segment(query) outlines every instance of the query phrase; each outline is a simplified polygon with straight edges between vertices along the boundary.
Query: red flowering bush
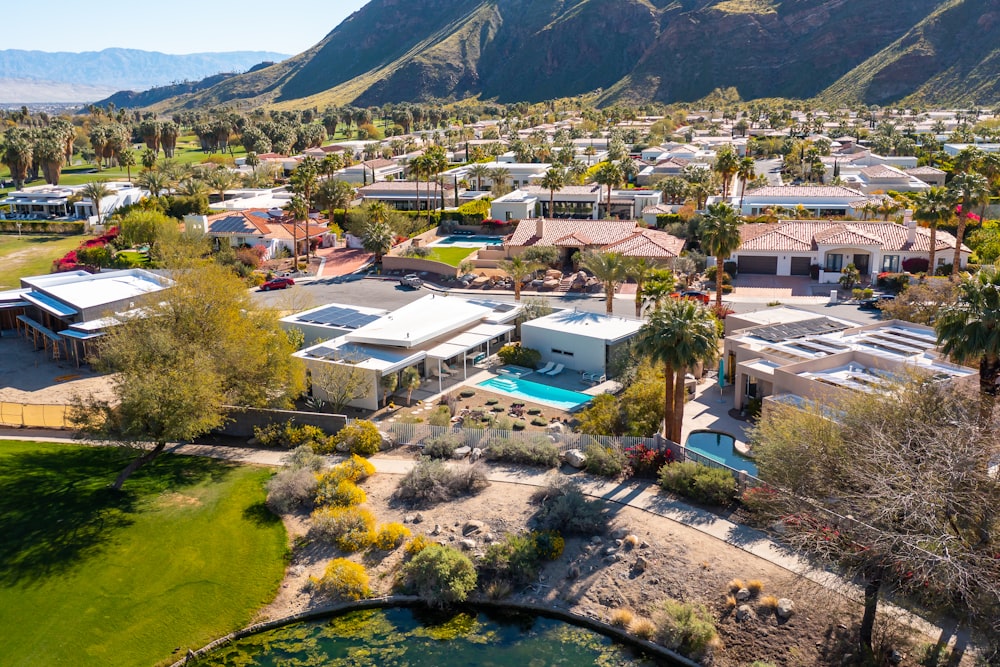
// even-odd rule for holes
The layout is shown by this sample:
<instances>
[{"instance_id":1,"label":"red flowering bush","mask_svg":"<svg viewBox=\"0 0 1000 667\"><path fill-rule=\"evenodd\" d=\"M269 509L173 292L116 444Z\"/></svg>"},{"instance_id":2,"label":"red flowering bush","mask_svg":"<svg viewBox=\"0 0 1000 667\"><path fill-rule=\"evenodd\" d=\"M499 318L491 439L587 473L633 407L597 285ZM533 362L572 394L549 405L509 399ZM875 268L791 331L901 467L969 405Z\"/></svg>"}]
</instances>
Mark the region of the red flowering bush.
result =
<instances>
[{"instance_id":1,"label":"red flowering bush","mask_svg":"<svg viewBox=\"0 0 1000 667\"><path fill-rule=\"evenodd\" d=\"M658 450L642 444L639 444L625 449L630 476L637 477L655 479L660 468L674 460L673 452L669 449Z\"/></svg>"}]
</instances>

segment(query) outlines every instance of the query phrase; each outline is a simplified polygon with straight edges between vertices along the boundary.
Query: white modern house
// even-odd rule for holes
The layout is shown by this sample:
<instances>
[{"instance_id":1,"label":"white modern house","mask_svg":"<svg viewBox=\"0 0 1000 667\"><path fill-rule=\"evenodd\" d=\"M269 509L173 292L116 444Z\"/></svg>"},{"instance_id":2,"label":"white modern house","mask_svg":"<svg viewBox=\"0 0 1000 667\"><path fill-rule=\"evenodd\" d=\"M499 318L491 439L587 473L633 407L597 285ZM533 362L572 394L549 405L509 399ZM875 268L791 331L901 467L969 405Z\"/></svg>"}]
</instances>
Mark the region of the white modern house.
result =
<instances>
[{"instance_id":1,"label":"white modern house","mask_svg":"<svg viewBox=\"0 0 1000 667\"><path fill-rule=\"evenodd\" d=\"M539 350L542 363L562 364L565 369L587 373L598 378L607 376L616 351L637 334L643 325L643 321L633 319L590 312L563 310L521 324L521 343L523 347Z\"/></svg>"},{"instance_id":2,"label":"white modern house","mask_svg":"<svg viewBox=\"0 0 1000 667\"><path fill-rule=\"evenodd\" d=\"M295 352L315 379L330 365L348 369L356 369L364 375L363 383L368 387L367 395L352 401L349 406L376 411L382 402L381 380L385 375L401 373L409 367L417 368L424 386L442 391L449 377L467 379L468 368L494 353L509 340L515 328L514 322L522 311L521 305L431 294L382 316L335 304L300 315L297 322L311 325L302 331L313 331L311 320L327 320L332 327L349 330L342 335ZM323 390L314 384L313 396L326 400ZM298 325L286 319L286 325Z\"/></svg>"},{"instance_id":3,"label":"white modern house","mask_svg":"<svg viewBox=\"0 0 1000 667\"><path fill-rule=\"evenodd\" d=\"M96 223L98 205L103 219L119 208L133 204L148 195L146 191L128 182L112 182L104 183L110 192L96 205L87 197L71 203L74 198L78 196L84 186L61 186L43 185L27 187L10 193L0 201L0 205L10 205L9 217L13 219L42 220L58 218L89 220Z\"/></svg>"},{"instance_id":4,"label":"white modern house","mask_svg":"<svg viewBox=\"0 0 1000 667\"><path fill-rule=\"evenodd\" d=\"M507 185L515 190L532 184L544 175L547 169L551 167L551 163L526 163L494 161L493 162L479 163L489 170L501 168L507 171L508 176ZM470 187L479 187L479 179L468 175L472 165L465 165L442 172L441 176L450 183L456 180L466 180ZM484 177L482 181L483 187L492 189L493 183L490 177Z\"/></svg>"},{"instance_id":5,"label":"white modern house","mask_svg":"<svg viewBox=\"0 0 1000 667\"><path fill-rule=\"evenodd\" d=\"M741 215L757 216L781 209L792 210L800 205L816 217L841 216L857 216L869 198L866 194L857 189L840 186L766 186L745 191Z\"/></svg>"}]
</instances>

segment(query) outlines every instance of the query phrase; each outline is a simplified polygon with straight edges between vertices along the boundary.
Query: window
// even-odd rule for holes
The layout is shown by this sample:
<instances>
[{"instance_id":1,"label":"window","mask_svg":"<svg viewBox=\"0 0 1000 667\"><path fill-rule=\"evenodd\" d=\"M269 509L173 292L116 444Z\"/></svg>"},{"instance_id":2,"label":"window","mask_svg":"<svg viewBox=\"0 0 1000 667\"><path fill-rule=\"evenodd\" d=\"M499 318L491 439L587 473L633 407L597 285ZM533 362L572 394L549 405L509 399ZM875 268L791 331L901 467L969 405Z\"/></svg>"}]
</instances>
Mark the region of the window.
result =
<instances>
[{"instance_id":1,"label":"window","mask_svg":"<svg viewBox=\"0 0 1000 667\"><path fill-rule=\"evenodd\" d=\"M883 256L882 267L882 272L899 272L899 266L900 264L898 255L887 255Z\"/></svg>"},{"instance_id":2,"label":"window","mask_svg":"<svg viewBox=\"0 0 1000 667\"><path fill-rule=\"evenodd\" d=\"M843 266L843 255L841 254L828 253L826 256L826 262L825 271L833 271L840 272Z\"/></svg>"},{"instance_id":3,"label":"window","mask_svg":"<svg viewBox=\"0 0 1000 667\"><path fill-rule=\"evenodd\" d=\"M554 355L555 354L572 357L574 354L573 352L561 350L560 349L552 348L551 351Z\"/></svg>"}]
</instances>

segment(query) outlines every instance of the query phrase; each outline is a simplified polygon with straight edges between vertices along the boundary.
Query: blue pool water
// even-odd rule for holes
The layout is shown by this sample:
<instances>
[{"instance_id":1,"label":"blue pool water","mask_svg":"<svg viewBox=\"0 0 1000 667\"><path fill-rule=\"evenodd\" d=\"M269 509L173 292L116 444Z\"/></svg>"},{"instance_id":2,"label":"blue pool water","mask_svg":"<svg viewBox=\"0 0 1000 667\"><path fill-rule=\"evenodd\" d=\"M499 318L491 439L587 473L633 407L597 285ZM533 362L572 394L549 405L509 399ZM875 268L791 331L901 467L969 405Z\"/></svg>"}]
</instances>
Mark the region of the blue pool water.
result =
<instances>
[{"instance_id":1,"label":"blue pool water","mask_svg":"<svg viewBox=\"0 0 1000 667\"><path fill-rule=\"evenodd\" d=\"M685 447L689 450L737 470L744 470L752 476L757 476L758 472L756 466L752 460L736 452L734 438L728 434L711 431L695 431L689 434Z\"/></svg>"},{"instance_id":2,"label":"blue pool water","mask_svg":"<svg viewBox=\"0 0 1000 667\"><path fill-rule=\"evenodd\" d=\"M477 386L525 400L566 411L571 411L583 405L591 400L592 396L585 394L525 380L513 377L494 377L479 383Z\"/></svg>"},{"instance_id":3,"label":"blue pool water","mask_svg":"<svg viewBox=\"0 0 1000 667\"><path fill-rule=\"evenodd\" d=\"M496 245L501 245L503 241L502 237L477 235L467 236L457 235L459 236L447 236L431 244L437 246L478 247Z\"/></svg>"}]
</instances>

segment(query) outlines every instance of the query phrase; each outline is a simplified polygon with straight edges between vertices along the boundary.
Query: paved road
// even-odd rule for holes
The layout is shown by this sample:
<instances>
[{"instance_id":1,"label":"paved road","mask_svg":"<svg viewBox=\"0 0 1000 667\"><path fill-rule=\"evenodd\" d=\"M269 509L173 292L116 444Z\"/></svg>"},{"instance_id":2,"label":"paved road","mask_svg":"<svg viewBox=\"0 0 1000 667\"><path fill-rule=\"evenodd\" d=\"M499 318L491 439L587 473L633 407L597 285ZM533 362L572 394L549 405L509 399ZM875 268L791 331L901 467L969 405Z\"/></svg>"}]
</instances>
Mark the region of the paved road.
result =
<instances>
[{"instance_id":1,"label":"paved road","mask_svg":"<svg viewBox=\"0 0 1000 667\"><path fill-rule=\"evenodd\" d=\"M765 160L756 160L756 175L767 177L769 185L782 185L780 170L783 161L779 159L769 159Z\"/></svg>"}]
</instances>

